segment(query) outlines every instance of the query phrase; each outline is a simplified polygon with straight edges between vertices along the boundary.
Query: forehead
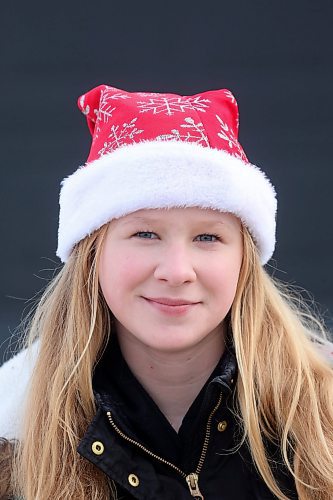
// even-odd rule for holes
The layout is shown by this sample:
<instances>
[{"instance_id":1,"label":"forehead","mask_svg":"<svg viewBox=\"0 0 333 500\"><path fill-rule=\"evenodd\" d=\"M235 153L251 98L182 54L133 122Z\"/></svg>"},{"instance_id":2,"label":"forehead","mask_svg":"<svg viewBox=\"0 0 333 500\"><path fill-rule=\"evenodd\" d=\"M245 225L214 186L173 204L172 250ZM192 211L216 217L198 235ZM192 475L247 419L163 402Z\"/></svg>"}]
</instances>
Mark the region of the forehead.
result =
<instances>
[{"instance_id":1,"label":"forehead","mask_svg":"<svg viewBox=\"0 0 333 500\"><path fill-rule=\"evenodd\" d=\"M178 223L187 224L215 224L240 227L241 223L238 217L233 214L226 212L221 212L216 210L193 207L161 209L142 209L114 220L110 223L113 227L117 226L137 223L164 224L174 224Z\"/></svg>"}]
</instances>

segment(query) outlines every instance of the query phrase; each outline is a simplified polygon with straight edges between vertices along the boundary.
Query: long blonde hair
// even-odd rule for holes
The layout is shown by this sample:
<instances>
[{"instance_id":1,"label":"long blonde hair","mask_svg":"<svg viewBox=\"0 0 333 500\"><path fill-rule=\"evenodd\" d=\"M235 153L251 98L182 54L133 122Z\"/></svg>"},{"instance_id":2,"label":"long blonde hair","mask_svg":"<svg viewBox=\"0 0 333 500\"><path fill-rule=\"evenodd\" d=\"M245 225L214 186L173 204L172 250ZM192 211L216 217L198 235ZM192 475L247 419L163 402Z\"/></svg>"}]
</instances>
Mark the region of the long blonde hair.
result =
<instances>
[{"instance_id":1,"label":"long blonde hair","mask_svg":"<svg viewBox=\"0 0 333 500\"><path fill-rule=\"evenodd\" d=\"M244 229L244 255L238 286L231 313L232 330L239 371L237 390L239 417L256 466L268 487L281 500L288 499L279 488L272 472L264 443L266 438L280 445L285 464L295 477L299 498L303 500L311 499L326 500L333 494L333 372L317 352L311 340L315 324L310 315L303 314L282 287L273 281L260 264L256 248L248 232ZM95 406L92 385L92 372L107 343L111 327L110 313L98 285L98 263L102 244L107 229L106 225L76 245L68 261L46 290L38 306L30 328L28 343L40 338L40 349L30 388L22 441L17 445L13 461L12 490L26 500L105 499L116 497L112 483L96 468L78 455L76 449L95 413Z\"/></svg>"},{"instance_id":2,"label":"long blonde hair","mask_svg":"<svg viewBox=\"0 0 333 500\"><path fill-rule=\"evenodd\" d=\"M270 490L281 500L287 499L278 488L268 462L263 442L263 437L278 444L285 464L295 479L299 498L303 500L327 500L333 497L333 372L314 345L314 341L325 336L322 326L311 314L297 296L292 296L285 286L273 280L260 265L257 252L252 240L245 230L244 237L244 258L237 291L232 308L232 329L239 371L237 392L244 432L244 436L248 441L255 464Z\"/></svg>"}]
</instances>

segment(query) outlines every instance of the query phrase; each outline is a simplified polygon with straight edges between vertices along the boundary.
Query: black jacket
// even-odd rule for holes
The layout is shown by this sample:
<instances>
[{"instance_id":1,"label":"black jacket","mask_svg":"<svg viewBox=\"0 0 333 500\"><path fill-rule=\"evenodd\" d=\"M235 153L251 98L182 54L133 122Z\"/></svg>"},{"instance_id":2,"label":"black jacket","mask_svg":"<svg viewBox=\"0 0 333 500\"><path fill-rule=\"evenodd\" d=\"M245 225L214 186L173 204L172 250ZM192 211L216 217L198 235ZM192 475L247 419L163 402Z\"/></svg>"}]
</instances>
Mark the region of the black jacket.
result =
<instances>
[{"instance_id":1,"label":"black jacket","mask_svg":"<svg viewBox=\"0 0 333 500\"><path fill-rule=\"evenodd\" d=\"M117 342L114 338L95 369L93 384L98 410L78 448L80 454L104 472L116 484L119 500L135 499L156 500L188 500L200 497L199 492L205 500L267 500L276 498L268 489L256 471L246 444L234 449L240 441L241 431L233 412L233 397L237 373L236 359L232 349L227 348L217 366L185 416L178 433L174 430L165 417L131 372L123 358ZM279 484L289 499L297 499L294 482L280 464L276 468L275 475ZM273 460L281 461L277 452L272 449L271 453Z\"/></svg>"}]
</instances>

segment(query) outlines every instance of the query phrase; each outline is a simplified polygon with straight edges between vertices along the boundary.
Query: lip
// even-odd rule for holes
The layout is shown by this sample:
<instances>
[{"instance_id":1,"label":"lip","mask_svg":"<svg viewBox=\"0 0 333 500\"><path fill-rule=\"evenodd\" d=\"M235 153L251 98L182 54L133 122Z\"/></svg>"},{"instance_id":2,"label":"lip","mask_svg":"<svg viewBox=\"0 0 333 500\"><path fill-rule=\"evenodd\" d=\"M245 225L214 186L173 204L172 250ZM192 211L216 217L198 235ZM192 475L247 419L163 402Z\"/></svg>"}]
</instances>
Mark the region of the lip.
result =
<instances>
[{"instance_id":1,"label":"lip","mask_svg":"<svg viewBox=\"0 0 333 500\"><path fill-rule=\"evenodd\" d=\"M201 302L193 302L186 299L174 299L163 297L143 297L146 302L157 311L166 315L170 316L177 317L185 315L194 309Z\"/></svg>"},{"instance_id":2,"label":"lip","mask_svg":"<svg viewBox=\"0 0 333 500\"><path fill-rule=\"evenodd\" d=\"M144 297L146 300L164 305L176 307L177 306L194 305L200 303L197 301L190 301L186 299L179 298L177 299L162 297Z\"/></svg>"}]
</instances>

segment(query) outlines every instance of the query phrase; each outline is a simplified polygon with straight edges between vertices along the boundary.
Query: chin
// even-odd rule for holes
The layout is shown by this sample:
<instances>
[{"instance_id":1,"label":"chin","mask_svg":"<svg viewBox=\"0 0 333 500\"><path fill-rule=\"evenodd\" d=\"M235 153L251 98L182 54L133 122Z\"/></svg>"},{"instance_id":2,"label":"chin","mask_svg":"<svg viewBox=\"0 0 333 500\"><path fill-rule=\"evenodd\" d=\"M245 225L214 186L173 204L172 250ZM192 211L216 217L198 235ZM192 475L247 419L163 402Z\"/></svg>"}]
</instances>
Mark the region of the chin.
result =
<instances>
[{"instance_id":1,"label":"chin","mask_svg":"<svg viewBox=\"0 0 333 500\"><path fill-rule=\"evenodd\" d=\"M184 351L192 348L197 345L201 343L205 337L201 336L193 337L189 338L184 332L180 334L171 334L167 335L164 333L162 338L157 338L152 336L148 339L142 340L147 346L154 350L166 353L175 353Z\"/></svg>"},{"instance_id":2,"label":"chin","mask_svg":"<svg viewBox=\"0 0 333 500\"><path fill-rule=\"evenodd\" d=\"M160 344L149 345L150 348L155 351L158 352L166 354L175 354L183 352L185 352L195 346L195 344L173 343L174 344L169 343L169 344L162 343Z\"/></svg>"}]
</instances>

